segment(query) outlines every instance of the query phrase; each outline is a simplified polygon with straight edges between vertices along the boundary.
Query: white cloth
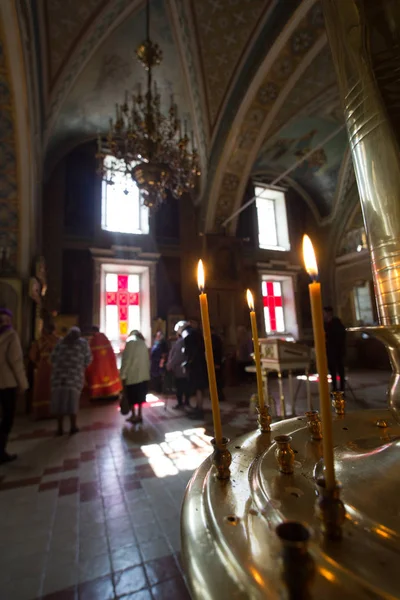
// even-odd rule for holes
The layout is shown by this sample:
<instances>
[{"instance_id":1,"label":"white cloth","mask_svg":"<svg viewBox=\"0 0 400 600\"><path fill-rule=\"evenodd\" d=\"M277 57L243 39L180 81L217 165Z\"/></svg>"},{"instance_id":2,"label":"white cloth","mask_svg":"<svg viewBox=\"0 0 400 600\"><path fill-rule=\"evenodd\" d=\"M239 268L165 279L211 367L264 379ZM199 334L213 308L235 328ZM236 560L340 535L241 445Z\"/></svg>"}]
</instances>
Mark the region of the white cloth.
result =
<instances>
[{"instance_id":1,"label":"white cloth","mask_svg":"<svg viewBox=\"0 0 400 600\"><path fill-rule=\"evenodd\" d=\"M9 329L0 335L0 389L13 388L18 387L22 392L29 388L24 366L22 349L17 332L13 329Z\"/></svg>"},{"instance_id":2,"label":"white cloth","mask_svg":"<svg viewBox=\"0 0 400 600\"><path fill-rule=\"evenodd\" d=\"M122 357L120 376L125 385L129 385L141 383L141 382L150 380L150 368L149 351L144 341L133 337L127 339L127 341Z\"/></svg>"}]
</instances>

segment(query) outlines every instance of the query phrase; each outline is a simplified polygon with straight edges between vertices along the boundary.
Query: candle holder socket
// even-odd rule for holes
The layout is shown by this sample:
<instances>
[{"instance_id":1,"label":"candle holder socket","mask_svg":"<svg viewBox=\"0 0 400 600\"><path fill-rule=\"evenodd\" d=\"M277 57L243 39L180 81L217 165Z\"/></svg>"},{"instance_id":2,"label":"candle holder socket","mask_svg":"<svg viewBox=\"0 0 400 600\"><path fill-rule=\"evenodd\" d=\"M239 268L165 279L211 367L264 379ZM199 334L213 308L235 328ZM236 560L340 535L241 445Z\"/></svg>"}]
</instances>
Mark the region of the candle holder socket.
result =
<instances>
[{"instance_id":1,"label":"candle holder socket","mask_svg":"<svg viewBox=\"0 0 400 600\"><path fill-rule=\"evenodd\" d=\"M289 597L298 600L305 600L310 597L310 586L315 576L316 570L315 563L308 551L308 544L310 536L308 528L300 522L292 521L285 521L276 527L276 533L282 544L282 577L289 593Z\"/></svg>"},{"instance_id":2,"label":"candle holder socket","mask_svg":"<svg viewBox=\"0 0 400 600\"><path fill-rule=\"evenodd\" d=\"M277 446L275 453L276 460L277 460L280 472L284 474L292 474L294 470L295 454L291 446L292 437L288 435L280 435L273 438Z\"/></svg>"},{"instance_id":3,"label":"candle holder socket","mask_svg":"<svg viewBox=\"0 0 400 600\"><path fill-rule=\"evenodd\" d=\"M331 393L332 403L333 408L334 408L337 415L341 416L345 415L345 410L346 402L344 396L344 392L335 391Z\"/></svg>"},{"instance_id":4,"label":"candle holder socket","mask_svg":"<svg viewBox=\"0 0 400 600\"><path fill-rule=\"evenodd\" d=\"M212 461L217 470L217 478L223 480L230 479L230 466L232 459L231 452L227 449L227 445L230 440L224 437L218 446L214 437L211 441L213 446L213 450Z\"/></svg>"},{"instance_id":5,"label":"candle holder socket","mask_svg":"<svg viewBox=\"0 0 400 600\"><path fill-rule=\"evenodd\" d=\"M316 441L321 441L323 436L322 433L322 423L319 414L317 410L306 411L305 415L307 418L307 426L309 430L312 439Z\"/></svg>"},{"instance_id":6,"label":"candle holder socket","mask_svg":"<svg viewBox=\"0 0 400 600\"><path fill-rule=\"evenodd\" d=\"M265 406L261 409L258 405L257 408L258 417L257 419L259 428L262 433L266 433L271 431L271 426L272 418L269 412L269 407Z\"/></svg>"},{"instance_id":7,"label":"candle holder socket","mask_svg":"<svg viewBox=\"0 0 400 600\"><path fill-rule=\"evenodd\" d=\"M341 487L337 482L334 488L330 490L326 488L326 482L324 478L321 478L317 480L318 491L317 508L317 513L321 523L322 531L325 537L331 540L340 540L342 536L342 525L345 523L346 513L345 507L340 498Z\"/></svg>"}]
</instances>

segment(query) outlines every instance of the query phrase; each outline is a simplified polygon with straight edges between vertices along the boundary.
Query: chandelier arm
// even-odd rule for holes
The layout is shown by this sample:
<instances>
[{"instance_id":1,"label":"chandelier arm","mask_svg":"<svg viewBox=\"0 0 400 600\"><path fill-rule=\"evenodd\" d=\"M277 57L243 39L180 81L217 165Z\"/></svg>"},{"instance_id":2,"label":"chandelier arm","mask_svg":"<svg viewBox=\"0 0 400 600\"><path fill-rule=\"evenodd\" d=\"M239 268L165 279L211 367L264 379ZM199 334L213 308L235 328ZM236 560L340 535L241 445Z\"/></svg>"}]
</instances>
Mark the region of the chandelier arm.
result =
<instances>
[{"instance_id":1,"label":"chandelier arm","mask_svg":"<svg viewBox=\"0 0 400 600\"><path fill-rule=\"evenodd\" d=\"M147 0L146 5L146 36L147 42L150 42L150 0Z\"/></svg>"}]
</instances>

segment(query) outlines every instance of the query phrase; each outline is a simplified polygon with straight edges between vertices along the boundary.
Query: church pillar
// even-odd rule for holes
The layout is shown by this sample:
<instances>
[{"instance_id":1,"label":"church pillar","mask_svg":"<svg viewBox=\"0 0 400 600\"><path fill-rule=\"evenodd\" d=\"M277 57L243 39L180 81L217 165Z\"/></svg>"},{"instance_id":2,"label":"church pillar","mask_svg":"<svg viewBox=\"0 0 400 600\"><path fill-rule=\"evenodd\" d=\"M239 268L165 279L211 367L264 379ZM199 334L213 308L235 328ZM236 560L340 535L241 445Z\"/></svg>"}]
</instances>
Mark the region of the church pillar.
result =
<instances>
[{"instance_id":1,"label":"church pillar","mask_svg":"<svg viewBox=\"0 0 400 600\"><path fill-rule=\"evenodd\" d=\"M5 286L11 286L15 292L14 325L20 334L24 347L29 342L30 336L31 301L28 295L28 284L34 256L38 254L39 234L37 224L37 191L38 193L35 147L32 137L33 126L32 107L29 101L26 67L16 5L12 0L5 0L0 3L0 71L2 86L0 105L2 117L0 127L0 142L2 153L0 168L0 275L1 290ZM0 304L7 304L7 293L0 292Z\"/></svg>"},{"instance_id":2,"label":"church pillar","mask_svg":"<svg viewBox=\"0 0 400 600\"><path fill-rule=\"evenodd\" d=\"M398 66L400 62L400 8L398 3L391 0L348 0L341 2L334 0L322 0L328 36L337 73L361 203L369 244L379 317L382 324L388 326L400 326L400 149L398 137L400 133L398 103L400 84L398 76Z\"/></svg>"}]
</instances>

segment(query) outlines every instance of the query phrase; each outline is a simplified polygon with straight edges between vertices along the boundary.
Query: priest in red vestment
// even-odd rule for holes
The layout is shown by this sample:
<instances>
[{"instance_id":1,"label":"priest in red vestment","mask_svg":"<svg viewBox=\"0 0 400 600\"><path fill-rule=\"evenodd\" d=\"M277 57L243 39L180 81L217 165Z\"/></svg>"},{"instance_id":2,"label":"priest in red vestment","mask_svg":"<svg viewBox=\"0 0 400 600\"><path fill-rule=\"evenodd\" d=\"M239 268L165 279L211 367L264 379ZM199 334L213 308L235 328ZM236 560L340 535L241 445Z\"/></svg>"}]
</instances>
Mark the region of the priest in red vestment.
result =
<instances>
[{"instance_id":1,"label":"priest in red vestment","mask_svg":"<svg viewBox=\"0 0 400 600\"><path fill-rule=\"evenodd\" d=\"M93 359L86 371L86 383L88 394L91 399L117 397L122 389L122 385L117 366L115 354L111 344L107 337L96 327L92 327L89 337L89 341Z\"/></svg>"}]
</instances>

